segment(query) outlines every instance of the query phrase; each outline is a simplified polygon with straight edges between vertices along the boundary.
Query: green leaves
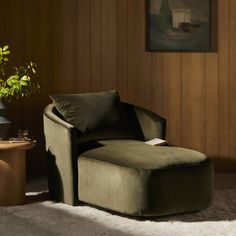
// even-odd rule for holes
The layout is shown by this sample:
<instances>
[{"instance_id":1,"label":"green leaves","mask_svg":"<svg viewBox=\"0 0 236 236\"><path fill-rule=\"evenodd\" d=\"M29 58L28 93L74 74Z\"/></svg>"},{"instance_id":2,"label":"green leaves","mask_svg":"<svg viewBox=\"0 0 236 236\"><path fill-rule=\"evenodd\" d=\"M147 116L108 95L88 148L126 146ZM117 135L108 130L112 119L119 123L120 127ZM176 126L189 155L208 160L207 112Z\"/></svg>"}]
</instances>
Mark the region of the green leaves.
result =
<instances>
[{"instance_id":1,"label":"green leaves","mask_svg":"<svg viewBox=\"0 0 236 236\"><path fill-rule=\"evenodd\" d=\"M40 86L38 83L37 79L35 78L36 70L36 66L37 65L32 62L28 63L23 66L15 67L15 71L13 75L10 75L7 79L3 78L5 77L5 69L6 63L10 60L5 56L10 54L9 46L7 45L2 48L0 46L0 99L2 99L8 102L9 102L14 98L18 98L26 96L28 96L32 93L37 92L39 92L40 88Z\"/></svg>"},{"instance_id":2,"label":"green leaves","mask_svg":"<svg viewBox=\"0 0 236 236\"><path fill-rule=\"evenodd\" d=\"M3 51L6 51L9 47L10 46L6 45L3 47Z\"/></svg>"},{"instance_id":3,"label":"green leaves","mask_svg":"<svg viewBox=\"0 0 236 236\"><path fill-rule=\"evenodd\" d=\"M27 86L27 82L24 81L20 81L20 84L23 86Z\"/></svg>"},{"instance_id":4,"label":"green leaves","mask_svg":"<svg viewBox=\"0 0 236 236\"><path fill-rule=\"evenodd\" d=\"M10 60L5 56L10 54L9 47L7 44L6 47L5 45L2 49L0 46L0 75L2 74L3 77L5 74L5 69L6 63Z\"/></svg>"},{"instance_id":5,"label":"green leaves","mask_svg":"<svg viewBox=\"0 0 236 236\"><path fill-rule=\"evenodd\" d=\"M9 47L10 46L6 45L2 48L0 46L0 54L5 55L11 54L10 53L9 49L8 51Z\"/></svg>"},{"instance_id":6,"label":"green leaves","mask_svg":"<svg viewBox=\"0 0 236 236\"><path fill-rule=\"evenodd\" d=\"M9 88L1 88L1 93L6 94L10 93L9 92Z\"/></svg>"},{"instance_id":7,"label":"green leaves","mask_svg":"<svg viewBox=\"0 0 236 236\"><path fill-rule=\"evenodd\" d=\"M18 75L12 75L14 76L10 76L7 80L7 85L12 86L13 86L13 85L18 83L19 77Z\"/></svg>"},{"instance_id":8,"label":"green leaves","mask_svg":"<svg viewBox=\"0 0 236 236\"><path fill-rule=\"evenodd\" d=\"M10 54L10 51L3 51L3 55L7 55Z\"/></svg>"},{"instance_id":9,"label":"green leaves","mask_svg":"<svg viewBox=\"0 0 236 236\"><path fill-rule=\"evenodd\" d=\"M20 79L23 81L30 81L30 77L26 75L25 75Z\"/></svg>"}]
</instances>

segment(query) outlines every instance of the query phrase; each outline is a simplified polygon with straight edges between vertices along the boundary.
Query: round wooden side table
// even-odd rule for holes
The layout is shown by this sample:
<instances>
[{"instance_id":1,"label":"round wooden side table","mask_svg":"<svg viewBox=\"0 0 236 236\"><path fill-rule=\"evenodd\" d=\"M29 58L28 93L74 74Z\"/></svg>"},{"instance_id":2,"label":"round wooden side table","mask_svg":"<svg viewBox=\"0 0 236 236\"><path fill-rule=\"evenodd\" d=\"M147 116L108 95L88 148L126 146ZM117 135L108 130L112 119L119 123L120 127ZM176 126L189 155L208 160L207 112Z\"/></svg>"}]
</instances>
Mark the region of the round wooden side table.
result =
<instances>
[{"instance_id":1,"label":"round wooden side table","mask_svg":"<svg viewBox=\"0 0 236 236\"><path fill-rule=\"evenodd\" d=\"M26 141L18 142L0 141L0 206L7 206L20 205L25 203L25 178L26 172L25 174L26 159L25 161L26 154L26 150L30 149L34 147L36 142L34 141L30 142Z\"/></svg>"}]
</instances>

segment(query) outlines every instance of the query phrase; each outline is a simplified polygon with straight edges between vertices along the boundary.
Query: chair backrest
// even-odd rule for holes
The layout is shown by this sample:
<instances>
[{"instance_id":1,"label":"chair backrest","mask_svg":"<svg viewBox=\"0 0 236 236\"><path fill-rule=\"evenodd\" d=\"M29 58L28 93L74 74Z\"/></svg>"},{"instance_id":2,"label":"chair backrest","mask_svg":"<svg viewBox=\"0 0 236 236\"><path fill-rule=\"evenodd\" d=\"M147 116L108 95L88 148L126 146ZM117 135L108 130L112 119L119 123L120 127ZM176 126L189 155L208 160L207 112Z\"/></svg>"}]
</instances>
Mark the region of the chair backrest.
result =
<instances>
[{"instance_id":1,"label":"chair backrest","mask_svg":"<svg viewBox=\"0 0 236 236\"><path fill-rule=\"evenodd\" d=\"M123 107L131 129L137 139L140 140L144 141L152 139L157 137L160 138L165 139L166 133L166 120L162 117L155 113L147 109L131 104L123 102L122 103ZM54 104L50 104L50 108L49 111L50 111L55 115L61 119L64 120L60 113L57 110L53 105ZM78 136L80 136L80 132L78 130Z\"/></svg>"},{"instance_id":2,"label":"chair backrest","mask_svg":"<svg viewBox=\"0 0 236 236\"><path fill-rule=\"evenodd\" d=\"M157 138L165 139L166 135L166 120L162 117L155 113L149 110L132 104L126 103L122 103L127 117L132 128L136 134L139 140L145 141L159 137Z\"/></svg>"}]
</instances>

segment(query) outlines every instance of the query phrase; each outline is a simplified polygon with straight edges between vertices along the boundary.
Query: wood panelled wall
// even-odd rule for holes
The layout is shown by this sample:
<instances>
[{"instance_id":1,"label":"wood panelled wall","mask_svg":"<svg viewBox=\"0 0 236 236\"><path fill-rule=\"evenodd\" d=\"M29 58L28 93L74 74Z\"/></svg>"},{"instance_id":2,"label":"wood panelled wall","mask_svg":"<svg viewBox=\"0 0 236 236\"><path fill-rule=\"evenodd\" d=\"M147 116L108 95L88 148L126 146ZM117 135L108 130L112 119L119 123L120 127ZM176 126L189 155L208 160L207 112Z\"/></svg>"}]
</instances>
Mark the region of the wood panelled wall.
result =
<instances>
[{"instance_id":1,"label":"wood panelled wall","mask_svg":"<svg viewBox=\"0 0 236 236\"><path fill-rule=\"evenodd\" d=\"M35 61L38 65L38 76L41 86L41 93L24 100L15 102L9 105L12 122L12 135L16 134L17 128L27 128L38 140L37 148L31 151L29 159L30 170L41 170L45 168L42 115L43 108L50 102L48 95L55 93L74 93L117 89L123 100L151 109L167 119L167 139L172 143L204 152L214 159L216 170L231 171L236 171L236 45L236 0L218 0L218 28L216 37L218 43L217 52L207 53L151 53L145 51L145 0L12 0L6 1L0 0L0 24L1 30L0 39L1 45L10 43L12 54L11 64L18 64L31 60Z\"/></svg>"}]
</instances>

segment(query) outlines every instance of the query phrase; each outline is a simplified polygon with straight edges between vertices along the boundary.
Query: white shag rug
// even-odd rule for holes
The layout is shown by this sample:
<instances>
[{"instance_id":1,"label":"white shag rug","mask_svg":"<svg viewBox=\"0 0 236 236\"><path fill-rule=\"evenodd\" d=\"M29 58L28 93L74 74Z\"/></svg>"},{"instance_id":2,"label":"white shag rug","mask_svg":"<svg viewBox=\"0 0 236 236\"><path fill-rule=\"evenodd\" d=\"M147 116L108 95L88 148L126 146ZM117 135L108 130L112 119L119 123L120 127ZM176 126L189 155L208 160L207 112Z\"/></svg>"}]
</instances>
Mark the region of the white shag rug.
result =
<instances>
[{"instance_id":1,"label":"white shag rug","mask_svg":"<svg viewBox=\"0 0 236 236\"><path fill-rule=\"evenodd\" d=\"M146 219L130 218L91 207L85 205L74 207L59 203L55 203L46 199L44 194L28 194L28 204L22 206L6 207L0 207L0 236L25 236L32 235L36 236L40 235L44 236L65 235L72 236L76 235L83 236L102 236L119 235L130 236L134 235L141 236L215 236L221 235L224 236L236 236L236 189L227 189L229 190L215 191L213 205L207 209L197 212L166 217Z\"/></svg>"}]
</instances>

